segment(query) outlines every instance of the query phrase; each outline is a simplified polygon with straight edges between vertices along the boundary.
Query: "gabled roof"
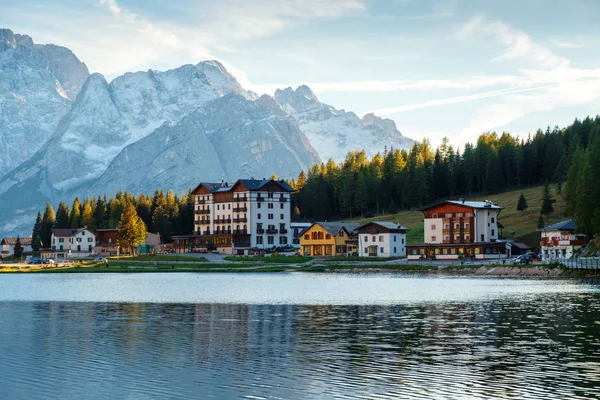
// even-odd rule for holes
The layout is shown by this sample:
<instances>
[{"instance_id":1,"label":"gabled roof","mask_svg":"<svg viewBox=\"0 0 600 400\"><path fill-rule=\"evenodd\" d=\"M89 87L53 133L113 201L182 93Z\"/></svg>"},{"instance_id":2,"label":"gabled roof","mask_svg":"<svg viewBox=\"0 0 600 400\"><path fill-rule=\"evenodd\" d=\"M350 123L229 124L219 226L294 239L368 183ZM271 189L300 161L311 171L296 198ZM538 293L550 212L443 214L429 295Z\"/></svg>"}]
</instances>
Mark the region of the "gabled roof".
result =
<instances>
[{"instance_id":1,"label":"gabled roof","mask_svg":"<svg viewBox=\"0 0 600 400\"><path fill-rule=\"evenodd\" d=\"M353 232L359 228L359 223L331 222L314 222L324 228L329 233L334 236L338 234L340 230L345 229L349 233Z\"/></svg>"},{"instance_id":2,"label":"gabled roof","mask_svg":"<svg viewBox=\"0 0 600 400\"><path fill-rule=\"evenodd\" d=\"M512 243L512 246L514 246L522 250L526 250L531 249L531 247L521 242L515 242L517 243Z\"/></svg>"},{"instance_id":3,"label":"gabled roof","mask_svg":"<svg viewBox=\"0 0 600 400\"><path fill-rule=\"evenodd\" d=\"M91 229L85 228L53 228L51 233L55 236L60 237L69 237L74 236L79 232L85 230L90 231L88 232L94 233Z\"/></svg>"},{"instance_id":4,"label":"gabled roof","mask_svg":"<svg viewBox=\"0 0 600 400\"><path fill-rule=\"evenodd\" d=\"M546 227L537 230L538 232L555 231L573 231L576 229L576 225L574 221L572 219L568 219Z\"/></svg>"},{"instance_id":5,"label":"gabled roof","mask_svg":"<svg viewBox=\"0 0 600 400\"><path fill-rule=\"evenodd\" d=\"M492 209L501 210L504 208L493 202L488 200L482 201L476 201L454 200L447 200L436 203L420 208L419 211L424 211L445 204L450 204L462 206L475 209Z\"/></svg>"},{"instance_id":6,"label":"gabled roof","mask_svg":"<svg viewBox=\"0 0 600 400\"><path fill-rule=\"evenodd\" d=\"M201 187L205 187L209 192L213 193L222 192L226 192L232 190L232 188L238 184L242 184L250 191L255 191L259 190L268 184L271 183L277 184L279 186L284 190L289 192L293 192L294 190L286 181L282 180L267 180L245 179L240 179L230 185L226 182L216 183L202 182L191 192L194 193Z\"/></svg>"},{"instance_id":7,"label":"gabled roof","mask_svg":"<svg viewBox=\"0 0 600 400\"><path fill-rule=\"evenodd\" d=\"M388 229L391 230L403 230L405 231L409 229L405 227L398 223L395 223L391 221L370 221L360 226L359 229L362 228L371 224L375 224Z\"/></svg>"},{"instance_id":8,"label":"gabled roof","mask_svg":"<svg viewBox=\"0 0 600 400\"><path fill-rule=\"evenodd\" d=\"M14 237L7 237L2 239L0 243L3 245L15 245L18 238ZM20 244L23 246L28 246L32 244L32 238L24 237L23 238L19 238Z\"/></svg>"}]
</instances>

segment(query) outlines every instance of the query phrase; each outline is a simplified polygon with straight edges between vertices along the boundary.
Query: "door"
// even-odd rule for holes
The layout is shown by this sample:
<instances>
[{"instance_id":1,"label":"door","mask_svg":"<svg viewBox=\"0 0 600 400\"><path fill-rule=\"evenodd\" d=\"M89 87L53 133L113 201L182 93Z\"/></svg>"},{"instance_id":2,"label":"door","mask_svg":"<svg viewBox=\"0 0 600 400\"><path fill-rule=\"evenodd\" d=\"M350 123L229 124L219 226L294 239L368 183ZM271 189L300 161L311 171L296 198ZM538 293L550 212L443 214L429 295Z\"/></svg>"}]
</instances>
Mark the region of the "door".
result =
<instances>
[{"instance_id":1,"label":"door","mask_svg":"<svg viewBox=\"0 0 600 400\"><path fill-rule=\"evenodd\" d=\"M378 247L376 246L369 246L368 251L368 256L371 256L376 257L377 255L377 251Z\"/></svg>"}]
</instances>

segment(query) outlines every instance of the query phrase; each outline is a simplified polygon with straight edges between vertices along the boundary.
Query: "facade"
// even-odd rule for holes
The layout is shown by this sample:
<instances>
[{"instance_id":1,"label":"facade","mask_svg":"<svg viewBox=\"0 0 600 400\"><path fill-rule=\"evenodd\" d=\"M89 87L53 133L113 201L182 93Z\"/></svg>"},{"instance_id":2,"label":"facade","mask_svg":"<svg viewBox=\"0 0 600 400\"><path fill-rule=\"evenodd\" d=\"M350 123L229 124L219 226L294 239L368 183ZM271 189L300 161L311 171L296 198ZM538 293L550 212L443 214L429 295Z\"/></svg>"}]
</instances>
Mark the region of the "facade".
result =
<instances>
[{"instance_id":1,"label":"facade","mask_svg":"<svg viewBox=\"0 0 600 400\"><path fill-rule=\"evenodd\" d=\"M73 229L69 228L57 228L52 229L51 242L51 248L56 259L73 258L83 258L95 255L96 239L95 233L86 228Z\"/></svg>"},{"instance_id":2,"label":"facade","mask_svg":"<svg viewBox=\"0 0 600 400\"><path fill-rule=\"evenodd\" d=\"M175 252L200 251L215 249L222 253L233 254L246 254L251 249L263 249L292 244L290 199L293 190L285 181L244 179L240 179L230 186L227 182L218 183L201 183L192 192L195 200L194 211L194 231L191 236L173 236Z\"/></svg>"},{"instance_id":3,"label":"facade","mask_svg":"<svg viewBox=\"0 0 600 400\"><path fill-rule=\"evenodd\" d=\"M341 256L357 254L358 239L356 234L359 224L355 223L333 222L315 222L307 229L302 234L300 241L300 253L306 256Z\"/></svg>"},{"instance_id":4,"label":"facade","mask_svg":"<svg viewBox=\"0 0 600 400\"><path fill-rule=\"evenodd\" d=\"M120 251L118 244L118 229L97 229L97 240L95 250L96 253L104 257L113 256L119 255L122 251Z\"/></svg>"},{"instance_id":5,"label":"facade","mask_svg":"<svg viewBox=\"0 0 600 400\"><path fill-rule=\"evenodd\" d=\"M585 246L585 235L575 234L576 225L572 218L538 230L541 234L540 247L543 261L547 261L567 259L572 258L575 252Z\"/></svg>"},{"instance_id":6,"label":"facade","mask_svg":"<svg viewBox=\"0 0 600 400\"><path fill-rule=\"evenodd\" d=\"M14 255L14 248L17 241L17 237L5 237L0 242L0 256L5 257ZM32 252L32 238L19 238L19 240L23 249L23 252Z\"/></svg>"},{"instance_id":7,"label":"facade","mask_svg":"<svg viewBox=\"0 0 600 400\"><path fill-rule=\"evenodd\" d=\"M301 237L304 232L305 231L312 226L312 223L308 222L291 222L292 238L292 245L297 249L301 248L300 247L300 243Z\"/></svg>"},{"instance_id":8,"label":"facade","mask_svg":"<svg viewBox=\"0 0 600 400\"><path fill-rule=\"evenodd\" d=\"M498 215L503 208L490 200L480 201L449 200L441 203L420 209L424 214L424 244L407 246L408 260L417 260L425 258L433 259L450 260L466 258L485 259L498 259L507 257L507 250L504 242L499 241L499 230L502 226L498 222Z\"/></svg>"},{"instance_id":9,"label":"facade","mask_svg":"<svg viewBox=\"0 0 600 400\"><path fill-rule=\"evenodd\" d=\"M358 228L358 233L359 243L358 247L359 251L359 256L363 257L367 256L376 257L406 257L406 234L407 228L393 222L383 221L372 221L363 225Z\"/></svg>"}]
</instances>

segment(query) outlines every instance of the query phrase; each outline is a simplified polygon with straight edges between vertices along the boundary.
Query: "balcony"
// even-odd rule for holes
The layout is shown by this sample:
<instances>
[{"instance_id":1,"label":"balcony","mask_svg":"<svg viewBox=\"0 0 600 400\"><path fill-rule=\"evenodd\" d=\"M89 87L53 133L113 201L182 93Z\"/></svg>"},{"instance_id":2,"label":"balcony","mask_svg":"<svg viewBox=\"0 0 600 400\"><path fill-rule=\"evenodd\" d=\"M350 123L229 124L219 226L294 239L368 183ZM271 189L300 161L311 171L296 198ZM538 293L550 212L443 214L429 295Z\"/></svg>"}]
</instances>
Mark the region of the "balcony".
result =
<instances>
[{"instance_id":1,"label":"balcony","mask_svg":"<svg viewBox=\"0 0 600 400\"><path fill-rule=\"evenodd\" d=\"M276 229L267 229L266 232L268 234L277 234L278 232L278 230Z\"/></svg>"},{"instance_id":2,"label":"balcony","mask_svg":"<svg viewBox=\"0 0 600 400\"><path fill-rule=\"evenodd\" d=\"M264 234L265 230L261 228L258 228L256 231L257 234Z\"/></svg>"},{"instance_id":3,"label":"balcony","mask_svg":"<svg viewBox=\"0 0 600 400\"><path fill-rule=\"evenodd\" d=\"M196 200L196 204L206 204L209 202L206 200Z\"/></svg>"},{"instance_id":4,"label":"balcony","mask_svg":"<svg viewBox=\"0 0 600 400\"><path fill-rule=\"evenodd\" d=\"M236 235L246 235L248 234L247 230L241 229L239 230L233 230L233 234Z\"/></svg>"},{"instance_id":5,"label":"balcony","mask_svg":"<svg viewBox=\"0 0 600 400\"><path fill-rule=\"evenodd\" d=\"M234 218L233 221L235 223L245 223L247 222L247 218Z\"/></svg>"},{"instance_id":6,"label":"balcony","mask_svg":"<svg viewBox=\"0 0 600 400\"><path fill-rule=\"evenodd\" d=\"M257 196L256 200L259 202L261 202L265 200L266 199L262 196Z\"/></svg>"},{"instance_id":7,"label":"balcony","mask_svg":"<svg viewBox=\"0 0 600 400\"><path fill-rule=\"evenodd\" d=\"M197 221L196 219L196 224L202 225L206 225L210 224L210 220L208 219L198 219Z\"/></svg>"},{"instance_id":8,"label":"balcony","mask_svg":"<svg viewBox=\"0 0 600 400\"><path fill-rule=\"evenodd\" d=\"M288 232L288 230L286 229L281 229L278 231L282 234L287 234Z\"/></svg>"},{"instance_id":9,"label":"balcony","mask_svg":"<svg viewBox=\"0 0 600 400\"><path fill-rule=\"evenodd\" d=\"M230 230L217 230L216 232L215 230L215 235L229 235L233 232Z\"/></svg>"},{"instance_id":10,"label":"balcony","mask_svg":"<svg viewBox=\"0 0 600 400\"><path fill-rule=\"evenodd\" d=\"M197 215L203 215L210 214L210 209L197 209L193 212Z\"/></svg>"},{"instance_id":11,"label":"balcony","mask_svg":"<svg viewBox=\"0 0 600 400\"><path fill-rule=\"evenodd\" d=\"M231 224L231 219L215 219L212 221L216 224Z\"/></svg>"},{"instance_id":12,"label":"balcony","mask_svg":"<svg viewBox=\"0 0 600 400\"><path fill-rule=\"evenodd\" d=\"M279 202L287 202L288 200L288 199L284 197L280 197L279 200Z\"/></svg>"},{"instance_id":13,"label":"balcony","mask_svg":"<svg viewBox=\"0 0 600 400\"><path fill-rule=\"evenodd\" d=\"M244 197L237 197L232 200L235 202L244 202L248 201L248 199L245 195Z\"/></svg>"},{"instance_id":14,"label":"balcony","mask_svg":"<svg viewBox=\"0 0 600 400\"><path fill-rule=\"evenodd\" d=\"M233 208L233 212L239 213L240 212L247 212L248 210L249 209L245 206L241 207L235 207Z\"/></svg>"}]
</instances>

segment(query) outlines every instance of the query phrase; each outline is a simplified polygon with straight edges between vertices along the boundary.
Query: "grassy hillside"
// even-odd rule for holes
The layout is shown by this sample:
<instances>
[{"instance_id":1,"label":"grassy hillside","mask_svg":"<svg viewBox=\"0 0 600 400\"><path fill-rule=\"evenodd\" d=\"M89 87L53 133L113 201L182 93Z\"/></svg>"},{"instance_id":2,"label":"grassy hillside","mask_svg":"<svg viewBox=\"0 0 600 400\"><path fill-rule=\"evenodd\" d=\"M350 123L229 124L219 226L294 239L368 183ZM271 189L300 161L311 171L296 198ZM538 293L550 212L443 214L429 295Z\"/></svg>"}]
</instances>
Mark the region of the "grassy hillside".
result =
<instances>
[{"instance_id":1,"label":"grassy hillside","mask_svg":"<svg viewBox=\"0 0 600 400\"><path fill-rule=\"evenodd\" d=\"M496 195L474 196L466 200L483 200L487 199L496 202L504 208L499 215L499 222L504 226L502 238L526 243L536 249L539 245L539 234L536 230L542 202L543 186L539 186L502 193ZM385 214L372 218L355 219L361 223L372 220L393 220L411 229L407 234L408 244L423 243L423 213L418 211L403 211L395 214ZM555 212L545 219L545 224L549 225L564 220L565 204L564 200L552 186L552 196L556 201L554 205ZM522 213L516 210L519 197L522 192L526 196L529 208Z\"/></svg>"}]
</instances>

